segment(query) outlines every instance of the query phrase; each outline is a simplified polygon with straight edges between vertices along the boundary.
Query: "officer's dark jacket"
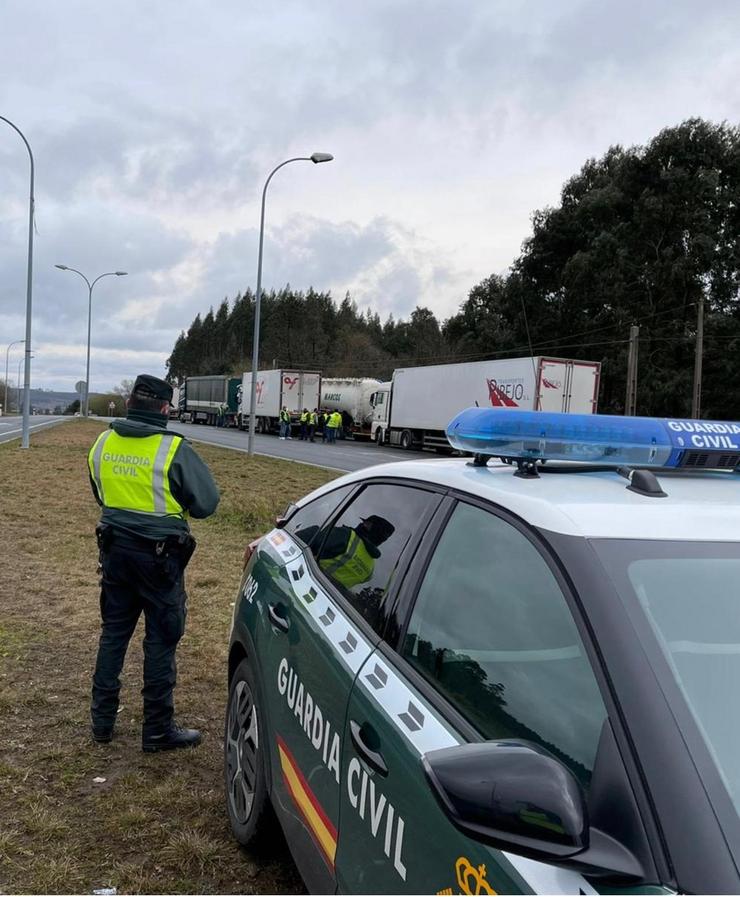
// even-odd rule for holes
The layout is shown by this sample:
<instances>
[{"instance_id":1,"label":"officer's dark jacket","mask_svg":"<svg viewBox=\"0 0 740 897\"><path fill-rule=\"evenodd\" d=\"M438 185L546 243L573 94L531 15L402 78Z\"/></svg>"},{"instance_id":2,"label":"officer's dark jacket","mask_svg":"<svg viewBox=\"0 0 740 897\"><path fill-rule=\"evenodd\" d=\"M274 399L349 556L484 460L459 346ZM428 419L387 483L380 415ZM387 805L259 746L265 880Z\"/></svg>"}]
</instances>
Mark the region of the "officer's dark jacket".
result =
<instances>
[{"instance_id":1,"label":"officer's dark jacket","mask_svg":"<svg viewBox=\"0 0 740 897\"><path fill-rule=\"evenodd\" d=\"M170 489L174 498L193 518L204 518L213 514L219 503L219 491L208 468L184 437L179 442L168 472ZM103 507L101 522L143 538L158 540L171 535L189 531L188 521L177 516L154 517L126 510ZM114 421L110 426L119 436L139 438L167 432L165 420L159 415L130 410L128 419ZM90 481L96 501L103 506L95 483L91 476Z\"/></svg>"}]
</instances>

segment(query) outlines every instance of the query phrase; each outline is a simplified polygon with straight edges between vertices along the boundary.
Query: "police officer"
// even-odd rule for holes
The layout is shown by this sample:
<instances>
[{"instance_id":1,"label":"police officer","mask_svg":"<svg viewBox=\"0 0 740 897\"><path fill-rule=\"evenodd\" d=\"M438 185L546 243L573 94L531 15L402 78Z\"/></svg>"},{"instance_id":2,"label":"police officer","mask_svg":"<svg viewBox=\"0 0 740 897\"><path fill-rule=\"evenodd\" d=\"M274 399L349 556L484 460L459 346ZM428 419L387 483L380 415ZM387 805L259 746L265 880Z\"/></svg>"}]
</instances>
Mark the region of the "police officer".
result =
<instances>
[{"instance_id":1,"label":"police officer","mask_svg":"<svg viewBox=\"0 0 740 897\"><path fill-rule=\"evenodd\" d=\"M88 463L93 494L103 510L97 533L102 571L101 607L102 627L92 690L91 716L93 740L104 743L111 741L118 707L121 672L127 647L142 611L145 619L142 747L146 753L197 745L202 738L197 730L182 728L174 722L173 690L176 683L175 651L185 627L186 603L183 573L195 546L186 517L207 518L218 506L219 492L207 467L183 437L166 431L173 390L167 382L149 375L139 375L127 404L127 420L114 422L97 439L89 452Z\"/></svg>"}]
</instances>

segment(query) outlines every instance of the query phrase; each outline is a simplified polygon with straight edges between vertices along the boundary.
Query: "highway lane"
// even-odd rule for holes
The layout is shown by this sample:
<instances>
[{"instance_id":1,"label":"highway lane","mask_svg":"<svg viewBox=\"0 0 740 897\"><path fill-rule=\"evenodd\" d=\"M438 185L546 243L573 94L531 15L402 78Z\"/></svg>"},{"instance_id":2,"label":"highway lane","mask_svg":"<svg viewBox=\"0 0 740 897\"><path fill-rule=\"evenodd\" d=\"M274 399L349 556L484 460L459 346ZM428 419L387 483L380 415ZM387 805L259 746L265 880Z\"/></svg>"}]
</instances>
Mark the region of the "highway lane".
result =
<instances>
[{"instance_id":1,"label":"highway lane","mask_svg":"<svg viewBox=\"0 0 740 897\"><path fill-rule=\"evenodd\" d=\"M388 447L379 447L370 442L349 440L338 440L334 445L322 444L319 438L315 443L303 442L296 437L291 440L279 440L277 436L256 434L255 439L255 453L328 468L346 472L393 461L419 459L435 459L435 453L426 452L406 451ZM198 424L188 424L172 421L169 428L195 442L201 442L246 452L248 433L232 428L219 428Z\"/></svg>"},{"instance_id":2,"label":"highway lane","mask_svg":"<svg viewBox=\"0 0 740 897\"><path fill-rule=\"evenodd\" d=\"M20 438L22 434L22 418L17 416L11 416L7 417L0 417L0 443L7 442ZM70 419L70 417L41 415L31 415L30 420L29 427L31 435L37 431Z\"/></svg>"}]
</instances>

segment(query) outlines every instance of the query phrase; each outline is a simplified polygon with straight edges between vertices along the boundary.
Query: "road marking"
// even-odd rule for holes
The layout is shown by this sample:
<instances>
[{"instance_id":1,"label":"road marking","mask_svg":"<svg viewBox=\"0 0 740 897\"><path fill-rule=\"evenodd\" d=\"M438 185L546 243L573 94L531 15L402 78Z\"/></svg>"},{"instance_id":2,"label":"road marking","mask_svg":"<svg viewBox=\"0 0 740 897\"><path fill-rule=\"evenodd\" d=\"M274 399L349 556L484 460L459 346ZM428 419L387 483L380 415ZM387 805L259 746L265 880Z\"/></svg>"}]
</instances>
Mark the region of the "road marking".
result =
<instances>
[{"instance_id":1,"label":"road marking","mask_svg":"<svg viewBox=\"0 0 740 897\"><path fill-rule=\"evenodd\" d=\"M29 431L62 423L62 420L55 420L53 421L48 421L35 424L29 426ZM6 440L7 437L17 433L18 434L22 433L22 428L17 428L19 429L0 431L0 442L5 441L13 441L11 440Z\"/></svg>"},{"instance_id":2,"label":"road marking","mask_svg":"<svg viewBox=\"0 0 740 897\"><path fill-rule=\"evenodd\" d=\"M338 472L344 474L352 472L345 469L322 464L299 460L295 458L277 455L256 451L254 454L276 460L286 461ZM222 448L238 451L244 453L248 453L247 449L242 447L222 442L216 442L187 434L186 438L190 440Z\"/></svg>"}]
</instances>

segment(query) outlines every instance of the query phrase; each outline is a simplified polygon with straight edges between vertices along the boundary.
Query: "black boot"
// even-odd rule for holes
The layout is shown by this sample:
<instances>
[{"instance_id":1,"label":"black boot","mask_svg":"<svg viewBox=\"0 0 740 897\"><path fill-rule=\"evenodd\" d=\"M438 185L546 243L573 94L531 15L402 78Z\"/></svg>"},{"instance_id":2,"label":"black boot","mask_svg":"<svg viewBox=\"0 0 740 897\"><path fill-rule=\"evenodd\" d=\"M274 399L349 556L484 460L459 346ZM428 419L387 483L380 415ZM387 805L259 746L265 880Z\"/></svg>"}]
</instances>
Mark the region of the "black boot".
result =
<instances>
[{"instance_id":1,"label":"black boot","mask_svg":"<svg viewBox=\"0 0 740 897\"><path fill-rule=\"evenodd\" d=\"M114 730L100 727L93 726L91 728L91 736L93 741L97 743L111 743L113 736L113 731Z\"/></svg>"},{"instance_id":2,"label":"black boot","mask_svg":"<svg viewBox=\"0 0 740 897\"><path fill-rule=\"evenodd\" d=\"M144 752L155 752L190 747L194 747L200 743L202 739L198 730L181 727L175 724L165 733L153 736L149 735L143 737L142 748Z\"/></svg>"}]
</instances>

